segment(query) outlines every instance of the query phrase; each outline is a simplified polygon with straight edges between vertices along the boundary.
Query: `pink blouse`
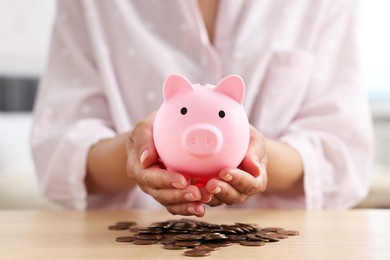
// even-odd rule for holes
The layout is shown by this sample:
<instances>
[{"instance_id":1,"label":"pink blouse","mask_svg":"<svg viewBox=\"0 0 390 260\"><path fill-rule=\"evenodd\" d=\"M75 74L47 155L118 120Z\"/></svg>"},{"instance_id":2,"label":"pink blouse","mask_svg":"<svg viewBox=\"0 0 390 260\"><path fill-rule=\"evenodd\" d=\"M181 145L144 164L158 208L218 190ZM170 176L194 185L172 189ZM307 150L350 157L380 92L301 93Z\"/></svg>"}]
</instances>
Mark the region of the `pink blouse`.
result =
<instances>
[{"instance_id":1,"label":"pink blouse","mask_svg":"<svg viewBox=\"0 0 390 260\"><path fill-rule=\"evenodd\" d=\"M373 147L372 129L367 99L360 84L354 34L353 1L347 0L330 1L320 0L270 0L260 1L238 0L220 0L213 43L209 38L196 0L174 1L128 0L95 1L59 0L47 70L41 82L35 109L32 137L32 152L41 189L46 196L70 208L81 209L94 207L117 208L154 208L163 207L137 187L122 193L89 196L85 189L86 159L89 148L98 141L132 129L136 122L159 107L162 101L161 87L166 75L173 73L182 74L192 82L214 84L228 74L240 74L245 81L247 90L244 105L251 124L266 136L289 144L299 152L304 164L304 179L305 197L290 197L272 194L259 194L240 207L273 208L281 207L318 209L352 207L368 193Z\"/></svg>"}]
</instances>

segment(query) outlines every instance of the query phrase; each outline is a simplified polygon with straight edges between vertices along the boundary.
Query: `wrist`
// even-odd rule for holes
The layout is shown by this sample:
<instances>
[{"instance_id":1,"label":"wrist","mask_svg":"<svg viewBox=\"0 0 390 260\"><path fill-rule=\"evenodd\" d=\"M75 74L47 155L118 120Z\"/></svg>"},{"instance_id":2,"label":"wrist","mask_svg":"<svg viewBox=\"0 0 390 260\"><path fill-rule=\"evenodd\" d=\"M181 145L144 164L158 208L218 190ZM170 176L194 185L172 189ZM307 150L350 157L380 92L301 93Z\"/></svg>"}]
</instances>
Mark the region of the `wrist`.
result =
<instances>
[{"instance_id":1,"label":"wrist","mask_svg":"<svg viewBox=\"0 0 390 260\"><path fill-rule=\"evenodd\" d=\"M285 194L292 195L299 194L304 195L303 182L303 163L301 158L298 152L294 148L287 144L275 140L267 139L265 141L267 156L267 166L268 182L267 191L281 194Z\"/></svg>"},{"instance_id":2,"label":"wrist","mask_svg":"<svg viewBox=\"0 0 390 260\"><path fill-rule=\"evenodd\" d=\"M87 173L85 181L88 193L106 193L117 192L121 190L127 189L133 186L133 184L127 176L127 157L126 144L129 133L125 133L112 138L104 139L101 140L92 146L89 151L87 159Z\"/></svg>"}]
</instances>

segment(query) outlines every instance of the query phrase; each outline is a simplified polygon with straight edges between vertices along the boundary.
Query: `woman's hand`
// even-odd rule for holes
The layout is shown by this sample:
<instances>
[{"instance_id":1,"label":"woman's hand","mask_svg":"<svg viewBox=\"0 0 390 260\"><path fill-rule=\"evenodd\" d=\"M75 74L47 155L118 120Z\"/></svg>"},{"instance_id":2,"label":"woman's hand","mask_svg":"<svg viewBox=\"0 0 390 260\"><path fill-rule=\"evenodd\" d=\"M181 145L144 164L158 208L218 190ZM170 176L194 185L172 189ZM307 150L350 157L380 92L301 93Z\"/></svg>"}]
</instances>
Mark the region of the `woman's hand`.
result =
<instances>
[{"instance_id":1,"label":"woman's hand","mask_svg":"<svg viewBox=\"0 0 390 260\"><path fill-rule=\"evenodd\" d=\"M207 204L211 206L217 206L223 204L231 205L236 204L243 204L252 196L257 193L262 192L266 189L267 185L267 171L266 173L267 157L265 147L265 138L251 125L249 148L242 162L238 168L230 168L222 170L219 174L219 179L212 179L206 184L205 189L209 194L213 194L213 198Z\"/></svg>"},{"instance_id":2,"label":"woman's hand","mask_svg":"<svg viewBox=\"0 0 390 260\"><path fill-rule=\"evenodd\" d=\"M167 171L163 166L159 158L153 142L153 124L155 113L152 113L143 120L138 123L129 136L127 144L127 152L128 156L127 165L127 172L129 177L134 180L143 191L151 196L160 203L167 208L170 213L174 214L203 216L205 212L204 206L200 201L202 197L200 190L194 185L189 185L184 177L178 173Z\"/></svg>"}]
</instances>

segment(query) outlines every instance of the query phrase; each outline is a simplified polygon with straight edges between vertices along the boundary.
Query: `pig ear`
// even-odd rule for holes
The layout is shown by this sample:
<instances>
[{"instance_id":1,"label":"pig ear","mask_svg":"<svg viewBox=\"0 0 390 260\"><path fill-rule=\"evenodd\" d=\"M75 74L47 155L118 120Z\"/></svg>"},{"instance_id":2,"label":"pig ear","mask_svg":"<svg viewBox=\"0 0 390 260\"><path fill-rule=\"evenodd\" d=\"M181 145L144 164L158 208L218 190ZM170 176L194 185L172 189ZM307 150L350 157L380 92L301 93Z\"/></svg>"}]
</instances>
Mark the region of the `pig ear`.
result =
<instances>
[{"instance_id":1,"label":"pig ear","mask_svg":"<svg viewBox=\"0 0 390 260\"><path fill-rule=\"evenodd\" d=\"M184 92L190 91L194 89L190 82L187 79L180 75L176 74L171 74L173 75L168 76L164 82L163 87L163 97L165 102L174 96L179 93Z\"/></svg>"},{"instance_id":2,"label":"pig ear","mask_svg":"<svg viewBox=\"0 0 390 260\"><path fill-rule=\"evenodd\" d=\"M238 103L242 104L244 98L245 92L245 85L243 80L240 76L236 75L230 75L221 80L217 85L215 89L215 91L220 92L229 96L238 102Z\"/></svg>"}]
</instances>

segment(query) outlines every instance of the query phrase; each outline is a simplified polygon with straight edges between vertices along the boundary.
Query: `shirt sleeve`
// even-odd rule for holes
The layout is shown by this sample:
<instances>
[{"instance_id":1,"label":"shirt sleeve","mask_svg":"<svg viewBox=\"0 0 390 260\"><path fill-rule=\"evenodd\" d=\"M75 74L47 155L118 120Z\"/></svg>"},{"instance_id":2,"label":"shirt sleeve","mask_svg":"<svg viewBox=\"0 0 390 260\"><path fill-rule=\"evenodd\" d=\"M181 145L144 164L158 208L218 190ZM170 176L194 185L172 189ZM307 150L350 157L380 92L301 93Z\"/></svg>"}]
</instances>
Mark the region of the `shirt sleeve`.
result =
<instances>
[{"instance_id":1,"label":"shirt sleeve","mask_svg":"<svg viewBox=\"0 0 390 260\"><path fill-rule=\"evenodd\" d=\"M283 135L280 140L289 144L297 150L301 157L304 165L304 183L306 207L310 209L331 208L343 208L352 207L368 194L373 158L373 134L369 108L367 98L359 80L359 72L354 31L354 13L352 1L340 1L328 8L323 20L323 24L312 42L313 46L315 61L313 76L309 83L307 95L297 115Z\"/></svg>"},{"instance_id":2,"label":"shirt sleeve","mask_svg":"<svg viewBox=\"0 0 390 260\"><path fill-rule=\"evenodd\" d=\"M89 198L84 183L86 172L86 158L91 145L102 139L116 136L104 91L97 75L90 43L84 21L84 15L79 1L58 1L57 17L53 28L51 48L46 72L41 81L34 109L34 119L31 139L32 153L40 186L44 195L68 208L83 209L87 207Z\"/></svg>"}]
</instances>

